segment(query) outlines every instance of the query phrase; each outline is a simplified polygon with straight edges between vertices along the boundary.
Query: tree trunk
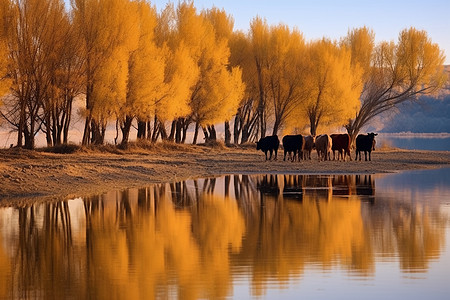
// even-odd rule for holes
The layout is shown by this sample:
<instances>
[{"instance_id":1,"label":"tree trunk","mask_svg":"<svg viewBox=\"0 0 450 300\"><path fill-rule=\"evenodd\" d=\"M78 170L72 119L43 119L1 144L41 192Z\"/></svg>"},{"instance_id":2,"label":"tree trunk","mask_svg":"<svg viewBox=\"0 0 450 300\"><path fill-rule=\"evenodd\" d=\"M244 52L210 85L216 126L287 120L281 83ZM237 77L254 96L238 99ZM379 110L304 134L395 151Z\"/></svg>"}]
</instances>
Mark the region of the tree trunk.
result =
<instances>
[{"instance_id":1,"label":"tree trunk","mask_svg":"<svg viewBox=\"0 0 450 300\"><path fill-rule=\"evenodd\" d=\"M91 122L91 133L92 131L91 143L95 145L102 145L104 141L104 138L106 127L107 126L100 123L102 122L93 120Z\"/></svg>"},{"instance_id":2,"label":"tree trunk","mask_svg":"<svg viewBox=\"0 0 450 300\"><path fill-rule=\"evenodd\" d=\"M235 117L234 124L233 134L234 140L234 144L238 145L237 144L239 143L239 139L242 129L241 125L242 125L240 118L239 112Z\"/></svg>"},{"instance_id":3,"label":"tree trunk","mask_svg":"<svg viewBox=\"0 0 450 300\"><path fill-rule=\"evenodd\" d=\"M34 122L31 122L30 128L29 130L27 126L26 125L24 134L25 138L25 149L29 149L30 150L34 149L35 144L34 137Z\"/></svg>"},{"instance_id":4,"label":"tree trunk","mask_svg":"<svg viewBox=\"0 0 450 300\"><path fill-rule=\"evenodd\" d=\"M261 115L260 118L260 136L261 138L265 137L266 130L266 126L265 121L263 117L263 115Z\"/></svg>"},{"instance_id":5,"label":"tree trunk","mask_svg":"<svg viewBox=\"0 0 450 300\"><path fill-rule=\"evenodd\" d=\"M53 146L54 137L54 131L56 130L55 125L57 124L53 124L53 126L52 126L50 114L48 113L46 113L45 118L45 124L44 124L46 129L45 130L47 147L49 147ZM53 134L53 139L52 137Z\"/></svg>"},{"instance_id":6,"label":"tree trunk","mask_svg":"<svg viewBox=\"0 0 450 300\"><path fill-rule=\"evenodd\" d=\"M225 124L225 143L226 145L230 145L231 143L231 136L230 125L229 121L226 121Z\"/></svg>"},{"instance_id":7,"label":"tree trunk","mask_svg":"<svg viewBox=\"0 0 450 300\"><path fill-rule=\"evenodd\" d=\"M147 122L138 120L138 122L137 127L138 125L137 134L137 138L139 139L143 139L147 136L146 135Z\"/></svg>"},{"instance_id":8,"label":"tree trunk","mask_svg":"<svg viewBox=\"0 0 450 300\"><path fill-rule=\"evenodd\" d=\"M158 124L159 128L159 132L161 136L161 139L164 140L168 140L168 137L166 129L163 122L161 121L159 121Z\"/></svg>"},{"instance_id":9,"label":"tree trunk","mask_svg":"<svg viewBox=\"0 0 450 300\"><path fill-rule=\"evenodd\" d=\"M185 119L185 121L182 127L182 136L181 143L183 143L184 144L186 140L187 135L187 131L191 122L190 118L189 120Z\"/></svg>"},{"instance_id":10,"label":"tree trunk","mask_svg":"<svg viewBox=\"0 0 450 300\"><path fill-rule=\"evenodd\" d=\"M85 126L82 141L82 145L86 146L86 144L87 146L92 138L91 135L91 129L92 131L91 124L92 118L91 103L90 99L93 91L93 85L94 84L90 83L89 74L88 75L88 82L86 88L86 109L88 113L87 117L86 115ZM89 65L89 60L88 63Z\"/></svg>"},{"instance_id":11,"label":"tree trunk","mask_svg":"<svg viewBox=\"0 0 450 300\"><path fill-rule=\"evenodd\" d=\"M208 131L206 127L202 127L202 128L204 135L204 139L205 143L209 142L209 135Z\"/></svg>"},{"instance_id":12,"label":"tree trunk","mask_svg":"<svg viewBox=\"0 0 450 300\"><path fill-rule=\"evenodd\" d=\"M63 143L66 144L68 143L68 139L69 131L71 120L72 111L73 97L69 97L68 102L67 100L66 106L65 113L64 111L65 116L63 119L64 121L62 122L63 126Z\"/></svg>"},{"instance_id":13,"label":"tree trunk","mask_svg":"<svg viewBox=\"0 0 450 300\"><path fill-rule=\"evenodd\" d=\"M213 142L217 141L217 136L216 131L214 125L211 125L207 127L207 129L209 133L209 141L215 141Z\"/></svg>"},{"instance_id":14,"label":"tree trunk","mask_svg":"<svg viewBox=\"0 0 450 300\"><path fill-rule=\"evenodd\" d=\"M192 144L196 145L195 144L197 143L198 133L200 125L199 126L198 122L195 123L195 128L193 140Z\"/></svg>"},{"instance_id":15,"label":"tree trunk","mask_svg":"<svg viewBox=\"0 0 450 300\"><path fill-rule=\"evenodd\" d=\"M359 130L360 129L356 128L355 123L351 120L348 121L350 122L346 125L345 126L346 129L348 134L349 134L351 139L351 143L350 147L354 149L356 138L359 132Z\"/></svg>"},{"instance_id":16,"label":"tree trunk","mask_svg":"<svg viewBox=\"0 0 450 300\"><path fill-rule=\"evenodd\" d=\"M184 118L180 118L176 120L175 141L177 143L181 143L181 139L183 123Z\"/></svg>"},{"instance_id":17,"label":"tree trunk","mask_svg":"<svg viewBox=\"0 0 450 300\"><path fill-rule=\"evenodd\" d=\"M176 120L173 120L171 124L171 128L170 133L167 139L168 140L173 142L175 138L175 134L177 125L179 119L174 119Z\"/></svg>"},{"instance_id":18,"label":"tree trunk","mask_svg":"<svg viewBox=\"0 0 450 300\"><path fill-rule=\"evenodd\" d=\"M157 116L155 115L153 123L153 130L151 135L151 139L152 143L155 143L157 140L160 133L159 128L159 122Z\"/></svg>"},{"instance_id":19,"label":"tree trunk","mask_svg":"<svg viewBox=\"0 0 450 300\"><path fill-rule=\"evenodd\" d=\"M318 115L320 116L316 116L316 113L313 113L309 115L310 123L310 132L312 136L316 136L317 132L317 129L319 122L321 114Z\"/></svg>"},{"instance_id":20,"label":"tree trunk","mask_svg":"<svg viewBox=\"0 0 450 300\"><path fill-rule=\"evenodd\" d=\"M250 132L248 131L248 127L249 126L245 125L242 130L241 144L243 144L247 142L248 142L250 136Z\"/></svg>"},{"instance_id":21,"label":"tree trunk","mask_svg":"<svg viewBox=\"0 0 450 300\"><path fill-rule=\"evenodd\" d=\"M26 120L26 116L25 101L21 99L20 102L20 112L18 128L17 143L17 147L22 147L23 145L23 139L25 128Z\"/></svg>"},{"instance_id":22,"label":"tree trunk","mask_svg":"<svg viewBox=\"0 0 450 300\"><path fill-rule=\"evenodd\" d=\"M122 136L122 140L121 145L123 146L128 144L129 140L129 136L132 123L133 119L131 116L127 115L124 123L122 127L121 125Z\"/></svg>"},{"instance_id":23,"label":"tree trunk","mask_svg":"<svg viewBox=\"0 0 450 300\"><path fill-rule=\"evenodd\" d=\"M317 128L316 128L314 123L313 123L309 126L311 126L310 130L310 134L313 136L316 136Z\"/></svg>"},{"instance_id":24,"label":"tree trunk","mask_svg":"<svg viewBox=\"0 0 450 300\"><path fill-rule=\"evenodd\" d=\"M85 123L84 131L82 141L82 145L85 146L89 144L91 139L90 138L90 132L91 134L90 125L91 121L89 116L86 116Z\"/></svg>"},{"instance_id":25,"label":"tree trunk","mask_svg":"<svg viewBox=\"0 0 450 300\"><path fill-rule=\"evenodd\" d=\"M280 123L278 119L276 119L274 123L273 132L272 130L272 135L277 135L278 133Z\"/></svg>"},{"instance_id":26,"label":"tree trunk","mask_svg":"<svg viewBox=\"0 0 450 300\"><path fill-rule=\"evenodd\" d=\"M147 121L146 123L147 129L146 129L147 131L146 136L147 140L151 140L151 136L152 128L151 121ZM145 139L145 134L144 137Z\"/></svg>"}]
</instances>

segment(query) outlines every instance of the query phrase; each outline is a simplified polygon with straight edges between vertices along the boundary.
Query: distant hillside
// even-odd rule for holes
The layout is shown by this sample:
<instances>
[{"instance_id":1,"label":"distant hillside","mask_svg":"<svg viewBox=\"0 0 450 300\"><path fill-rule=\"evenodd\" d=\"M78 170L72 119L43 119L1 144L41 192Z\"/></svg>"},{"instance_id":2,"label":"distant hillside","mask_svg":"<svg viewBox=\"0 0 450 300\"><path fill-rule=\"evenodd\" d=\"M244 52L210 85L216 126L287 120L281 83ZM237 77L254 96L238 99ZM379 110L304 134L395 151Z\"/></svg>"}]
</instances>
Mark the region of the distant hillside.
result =
<instances>
[{"instance_id":1,"label":"distant hillside","mask_svg":"<svg viewBox=\"0 0 450 300\"><path fill-rule=\"evenodd\" d=\"M415 101L411 103L406 103L400 106L396 112L389 112L385 115L382 116L376 121L377 125L373 124L378 131L388 133L404 132L425 133L438 133L445 132L450 133L450 80L446 87L440 92L438 96L433 97L427 96L420 97ZM445 70L450 77L450 65L446 65Z\"/></svg>"},{"instance_id":2,"label":"distant hillside","mask_svg":"<svg viewBox=\"0 0 450 300\"><path fill-rule=\"evenodd\" d=\"M450 132L450 95L447 95L441 98L421 97L416 102L405 104L399 107L398 113L383 117L383 122L385 125L381 132L391 133L396 132L436 133Z\"/></svg>"}]
</instances>

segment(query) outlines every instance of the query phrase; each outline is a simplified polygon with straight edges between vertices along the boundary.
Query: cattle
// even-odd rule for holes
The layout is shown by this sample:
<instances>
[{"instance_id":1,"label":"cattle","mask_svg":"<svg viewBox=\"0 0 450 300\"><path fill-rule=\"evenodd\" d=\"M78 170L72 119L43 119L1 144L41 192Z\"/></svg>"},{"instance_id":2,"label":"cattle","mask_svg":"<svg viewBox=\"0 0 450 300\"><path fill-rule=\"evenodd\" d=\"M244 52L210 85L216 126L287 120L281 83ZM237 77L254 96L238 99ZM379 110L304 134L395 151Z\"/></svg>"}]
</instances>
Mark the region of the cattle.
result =
<instances>
[{"instance_id":1,"label":"cattle","mask_svg":"<svg viewBox=\"0 0 450 300\"><path fill-rule=\"evenodd\" d=\"M275 152L275 155L274 160L278 159L277 158L277 150L278 152L280 142L277 135L272 135L274 136L269 136L262 138L257 142L257 145L256 149L261 151L265 153L265 157L267 161L272 159L272 153ZM267 152L271 152L270 153L269 159L267 156Z\"/></svg>"},{"instance_id":2,"label":"cattle","mask_svg":"<svg viewBox=\"0 0 450 300\"><path fill-rule=\"evenodd\" d=\"M285 135L282 140L284 151L284 159L282 160L286 160L286 154L292 155L290 154L293 153L292 157L292 161L296 161L295 160L297 156L299 162L302 156L302 153L304 145L304 137L301 135Z\"/></svg>"},{"instance_id":3,"label":"cattle","mask_svg":"<svg viewBox=\"0 0 450 300\"><path fill-rule=\"evenodd\" d=\"M315 136L307 136L305 137L304 138L304 142L303 155L303 159L307 159L311 160L311 151L313 150L315 142Z\"/></svg>"},{"instance_id":4,"label":"cattle","mask_svg":"<svg viewBox=\"0 0 450 300\"><path fill-rule=\"evenodd\" d=\"M331 160L332 141L330 136L326 134L324 134L317 137L316 136L315 146L318 156L319 161L324 160Z\"/></svg>"},{"instance_id":5,"label":"cattle","mask_svg":"<svg viewBox=\"0 0 450 300\"><path fill-rule=\"evenodd\" d=\"M357 136L356 141L356 155L355 160L357 160L359 154L359 159L361 162L361 152L363 151L365 155L365 161L367 161L367 151L369 155L369 161L371 161L371 151L375 150L375 143L376 145L375 139L376 133L368 133L367 135L361 134Z\"/></svg>"},{"instance_id":6,"label":"cattle","mask_svg":"<svg viewBox=\"0 0 450 300\"><path fill-rule=\"evenodd\" d=\"M336 160L336 150L338 153L338 159L339 161L342 156L342 160L345 161L347 154L351 161L350 147L351 143L351 139L349 134L332 134L331 136L332 142L333 160Z\"/></svg>"}]
</instances>

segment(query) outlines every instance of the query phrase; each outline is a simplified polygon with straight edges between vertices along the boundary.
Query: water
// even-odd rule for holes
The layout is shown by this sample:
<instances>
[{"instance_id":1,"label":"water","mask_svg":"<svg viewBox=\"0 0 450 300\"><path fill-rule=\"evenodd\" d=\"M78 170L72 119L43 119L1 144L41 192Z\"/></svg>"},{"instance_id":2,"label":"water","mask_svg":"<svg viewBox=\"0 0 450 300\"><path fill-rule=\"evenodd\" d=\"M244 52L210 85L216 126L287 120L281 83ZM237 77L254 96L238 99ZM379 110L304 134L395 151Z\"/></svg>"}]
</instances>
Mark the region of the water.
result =
<instances>
[{"instance_id":1,"label":"water","mask_svg":"<svg viewBox=\"0 0 450 300\"><path fill-rule=\"evenodd\" d=\"M390 147L413 150L423 150L446 151L450 151L450 137L448 134L436 135L398 135L380 134L376 139L377 145L381 146L385 144Z\"/></svg>"},{"instance_id":2,"label":"water","mask_svg":"<svg viewBox=\"0 0 450 300\"><path fill-rule=\"evenodd\" d=\"M150 299L154 298L205 299L314 299L404 299L447 299L450 292L448 281L450 274L450 168L383 175L235 175L163 184L60 202L42 203L31 206L4 207L0 209L0 299L45 299L49 298L64 299Z\"/></svg>"}]
</instances>

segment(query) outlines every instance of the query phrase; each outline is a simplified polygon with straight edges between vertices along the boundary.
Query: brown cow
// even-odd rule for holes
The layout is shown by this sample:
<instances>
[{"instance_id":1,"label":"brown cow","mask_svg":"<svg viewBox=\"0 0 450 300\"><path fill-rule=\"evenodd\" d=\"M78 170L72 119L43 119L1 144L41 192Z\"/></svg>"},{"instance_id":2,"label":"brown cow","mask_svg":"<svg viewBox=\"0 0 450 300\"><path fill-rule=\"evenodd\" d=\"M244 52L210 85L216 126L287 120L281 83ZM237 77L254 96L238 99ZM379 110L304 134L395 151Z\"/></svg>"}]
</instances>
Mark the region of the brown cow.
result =
<instances>
[{"instance_id":1,"label":"brown cow","mask_svg":"<svg viewBox=\"0 0 450 300\"><path fill-rule=\"evenodd\" d=\"M329 135L325 134L316 137L315 146L318 156L319 161L324 160L331 160L332 139Z\"/></svg>"},{"instance_id":2,"label":"brown cow","mask_svg":"<svg viewBox=\"0 0 450 300\"><path fill-rule=\"evenodd\" d=\"M338 153L338 160L342 159L344 161L346 160L346 156L347 154L351 162L351 158L350 151L351 139L349 135L350 134L333 134L331 135L332 141L333 160L336 160L336 150Z\"/></svg>"},{"instance_id":3,"label":"brown cow","mask_svg":"<svg viewBox=\"0 0 450 300\"><path fill-rule=\"evenodd\" d=\"M304 159L305 161L308 157L309 160L311 160L311 151L313 150L315 142L315 136L306 136L304 139L303 160Z\"/></svg>"}]
</instances>

